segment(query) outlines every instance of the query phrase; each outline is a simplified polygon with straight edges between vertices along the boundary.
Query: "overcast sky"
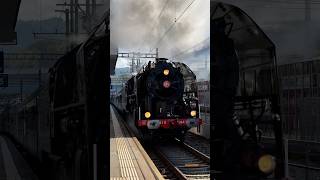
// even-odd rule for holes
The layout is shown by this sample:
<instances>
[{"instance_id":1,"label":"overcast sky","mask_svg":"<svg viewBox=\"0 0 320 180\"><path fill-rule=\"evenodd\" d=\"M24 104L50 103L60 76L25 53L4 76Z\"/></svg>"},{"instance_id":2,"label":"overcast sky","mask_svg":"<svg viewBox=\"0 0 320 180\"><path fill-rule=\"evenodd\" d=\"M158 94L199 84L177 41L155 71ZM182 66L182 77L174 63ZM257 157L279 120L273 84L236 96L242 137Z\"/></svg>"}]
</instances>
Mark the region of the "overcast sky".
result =
<instances>
[{"instance_id":1,"label":"overcast sky","mask_svg":"<svg viewBox=\"0 0 320 180\"><path fill-rule=\"evenodd\" d=\"M59 13L55 13L54 10L57 9L55 5L57 3L65 2L65 0L21 0L21 3L19 12L18 19L23 20L34 20L47 19L53 17L59 16L60 15Z\"/></svg>"},{"instance_id":2,"label":"overcast sky","mask_svg":"<svg viewBox=\"0 0 320 180\"><path fill-rule=\"evenodd\" d=\"M195 45L209 37L210 33L210 23L209 19L210 9L209 0L127 0L111 0L111 42L115 48L119 48L119 51L131 52L135 51L146 52L155 52L155 48L159 48L159 56L169 58L174 55ZM120 60L118 66L127 66L127 61L125 60Z\"/></svg>"},{"instance_id":3,"label":"overcast sky","mask_svg":"<svg viewBox=\"0 0 320 180\"><path fill-rule=\"evenodd\" d=\"M165 36L163 36L174 22L182 13L193 0L111 0L111 43L122 51L135 51L148 52L158 46L161 57L169 57L193 46L209 37L210 26L209 19L209 0L196 0L186 11ZM268 31L269 27L274 28L286 21L300 21L304 19L304 0L297 0L293 1L287 0L274 0L270 1L260 0L221 0L221 1L234 4L246 11L264 30ZM56 17L64 18L64 14L54 12L55 9L63 9L63 7L57 7L55 3L63 3L71 0L22 0L19 13L18 19L23 20L38 20ZM311 3L311 18L315 26L320 19L320 4L313 0ZM288 35L287 42L282 44L297 44L288 40L292 39L296 39ZM318 29L313 28L316 32L307 34L318 34ZM97 0L98 3L109 1L109 0ZM303 36L294 34L293 37L299 37L303 38ZM80 3L85 3L85 0L79 0ZM312 36L312 38L317 40L320 38ZM126 65L125 60L121 65ZM99 10L104 12L105 8ZM318 45L314 47L318 50ZM163 10L160 16L159 15L162 9ZM301 31L303 35L306 32ZM278 47L281 49L281 43ZM295 48L286 48L290 50ZM274 39L276 43L278 39ZM301 49L300 47L295 49Z\"/></svg>"}]
</instances>

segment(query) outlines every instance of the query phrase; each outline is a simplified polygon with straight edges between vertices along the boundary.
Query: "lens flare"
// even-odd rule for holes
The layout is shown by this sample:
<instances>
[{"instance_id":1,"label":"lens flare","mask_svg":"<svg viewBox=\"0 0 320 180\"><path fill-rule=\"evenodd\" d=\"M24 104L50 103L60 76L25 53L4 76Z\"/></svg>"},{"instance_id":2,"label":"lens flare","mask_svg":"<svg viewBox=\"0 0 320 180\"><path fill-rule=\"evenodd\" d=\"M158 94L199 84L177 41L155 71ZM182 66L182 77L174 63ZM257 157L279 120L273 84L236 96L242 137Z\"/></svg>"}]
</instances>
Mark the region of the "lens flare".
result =
<instances>
[{"instance_id":1,"label":"lens flare","mask_svg":"<svg viewBox=\"0 0 320 180\"><path fill-rule=\"evenodd\" d=\"M274 171L276 165L275 158L272 156L268 154L266 155L264 155L259 158L258 162L258 166L261 172L262 171L264 173L268 174Z\"/></svg>"},{"instance_id":2,"label":"lens flare","mask_svg":"<svg viewBox=\"0 0 320 180\"><path fill-rule=\"evenodd\" d=\"M190 115L193 117L195 117L197 113L194 109L193 111L190 112Z\"/></svg>"}]
</instances>

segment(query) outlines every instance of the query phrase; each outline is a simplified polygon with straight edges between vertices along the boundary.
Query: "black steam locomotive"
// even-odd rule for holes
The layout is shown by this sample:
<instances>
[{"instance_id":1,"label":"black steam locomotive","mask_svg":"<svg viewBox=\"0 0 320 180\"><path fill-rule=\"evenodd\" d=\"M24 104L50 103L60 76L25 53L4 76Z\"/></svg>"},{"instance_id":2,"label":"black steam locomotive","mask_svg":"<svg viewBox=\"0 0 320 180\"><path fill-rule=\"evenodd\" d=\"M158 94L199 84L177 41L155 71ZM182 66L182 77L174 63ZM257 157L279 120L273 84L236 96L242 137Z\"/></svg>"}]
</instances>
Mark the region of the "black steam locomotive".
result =
<instances>
[{"instance_id":1,"label":"black steam locomotive","mask_svg":"<svg viewBox=\"0 0 320 180\"><path fill-rule=\"evenodd\" d=\"M213 176L218 180L232 179L243 180L280 179L284 177L285 168L284 163L284 150L282 132L282 123L279 102L279 94L276 57L274 44L257 24L243 11L238 7L228 4L211 0L210 38L211 65L211 99L212 104L211 107L211 136L213 155ZM265 137L273 138L274 142L269 144L264 141Z\"/></svg>"},{"instance_id":2,"label":"black steam locomotive","mask_svg":"<svg viewBox=\"0 0 320 180\"><path fill-rule=\"evenodd\" d=\"M6 134L12 138L28 158L40 179L56 180L61 179L65 180L70 179L87 180L96 178L101 179L106 178L107 166L107 143L108 139L106 135L108 111L107 104L109 93L107 92L108 88L108 66L107 61L109 54L109 15L107 12L103 19L90 35L88 39L74 48L59 59L55 63L45 75L48 80L42 82L40 87L32 95L20 102L8 105L1 115L1 132Z\"/></svg>"},{"instance_id":3,"label":"black steam locomotive","mask_svg":"<svg viewBox=\"0 0 320 180\"><path fill-rule=\"evenodd\" d=\"M128 80L125 87L119 93L115 98L114 103L116 107L126 114L129 124L143 136L143 138L152 138L153 136L162 137L167 136L172 137L176 137L183 141L186 131L193 127L200 125L202 121L199 117L199 109L197 95L197 90L195 85L196 77L192 71L185 64L177 62L167 62L167 59L163 58L157 58L155 63L150 61L147 65L143 67L139 73Z\"/></svg>"}]
</instances>

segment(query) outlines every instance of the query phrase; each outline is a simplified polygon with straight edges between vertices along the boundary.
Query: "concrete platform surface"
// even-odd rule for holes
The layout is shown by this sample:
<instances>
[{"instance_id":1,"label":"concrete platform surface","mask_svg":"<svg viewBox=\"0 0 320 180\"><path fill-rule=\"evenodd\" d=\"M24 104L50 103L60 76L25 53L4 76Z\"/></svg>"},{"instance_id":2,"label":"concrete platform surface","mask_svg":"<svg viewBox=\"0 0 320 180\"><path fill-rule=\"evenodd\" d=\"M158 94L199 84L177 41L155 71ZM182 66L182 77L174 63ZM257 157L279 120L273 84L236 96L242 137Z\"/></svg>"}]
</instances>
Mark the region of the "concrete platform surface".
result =
<instances>
[{"instance_id":1,"label":"concrete platform surface","mask_svg":"<svg viewBox=\"0 0 320 180\"><path fill-rule=\"evenodd\" d=\"M163 179L160 173L137 139L134 137L128 136L128 134L124 128L121 128L121 125L114 111L113 107L110 106L110 123L111 132L113 132L110 141L110 179L115 180L125 179L140 180L146 180Z\"/></svg>"},{"instance_id":2,"label":"concrete platform surface","mask_svg":"<svg viewBox=\"0 0 320 180\"><path fill-rule=\"evenodd\" d=\"M0 136L0 180L38 180L37 176L33 173L32 169L28 166L27 162L25 161L20 153L16 148L9 138L8 138L4 136Z\"/></svg>"}]
</instances>

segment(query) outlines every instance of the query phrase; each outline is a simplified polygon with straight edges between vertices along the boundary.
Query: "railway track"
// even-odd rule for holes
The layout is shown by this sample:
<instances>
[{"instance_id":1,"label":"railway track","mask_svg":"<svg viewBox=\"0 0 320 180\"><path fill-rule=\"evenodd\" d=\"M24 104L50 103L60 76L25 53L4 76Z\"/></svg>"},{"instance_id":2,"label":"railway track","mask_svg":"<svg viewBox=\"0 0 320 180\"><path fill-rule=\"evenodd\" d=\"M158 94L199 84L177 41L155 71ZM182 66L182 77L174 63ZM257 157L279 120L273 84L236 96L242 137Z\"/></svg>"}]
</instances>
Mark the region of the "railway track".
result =
<instances>
[{"instance_id":1,"label":"railway track","mask_svg":"<svg viewBox=\"0 0 320 180\"><path fill-rule=\"evenodd\" d=\"M210 159L198 151L183 143L177 140L171 140L173 141L159 142L158 141L157 145L147 147L148 154L151 154L151 158L155 163L161 173L163 173L165 179L171 179L171 177L175 177L174 179L210 179ZM171 176L166 176L168 175L164 174L170 171ZM163 165L157 165L159 161Z\"/></svg>"},{"instance_id":2,"label":"railway track","mask_svg":"<svg viewBox=\"0 0 320 180\"><path fill-rule=\"evenodd\" d=\"M159 139L156 144L146 143L140 140L140 142L145 149L150 158L158 169L164 179L173 180L199 179L210 179L210 158L206 155L193 147L196 145L192 146L185 143L181 143L178 139L172 140L163 140ZM130 134L134 134L125 122L121 121L121 124L126 127L122 127L127 129ZM119 116L118 111L115 115Z\"/></svg>"},{"instance_id":3,"label":"railway track","mask_svg":"<svg viewBox=\"0 0 320 180\"><path fill-rule=\"evenodd\" d=\"M153 162L160 172L164 179L169 180L177 180L179 179L174 172L174 170L172 170L168 167L166 163L164 163L161 159L156 153L151 150L147 150L147 152L149 156Z\"/></svg>"},{"instance_id":4,"label":"railway track","mask_svg":"<svg viewBox=\"0 0 320 180\"><path fill-rule=\"evenodd\" d=\"M190 132L189 131L186 135L184 143L185 143L190 146L202 153L209 157L210 157L210 144L209 140L208 140L203 137Z\"/></svg>"}]
</instances>

